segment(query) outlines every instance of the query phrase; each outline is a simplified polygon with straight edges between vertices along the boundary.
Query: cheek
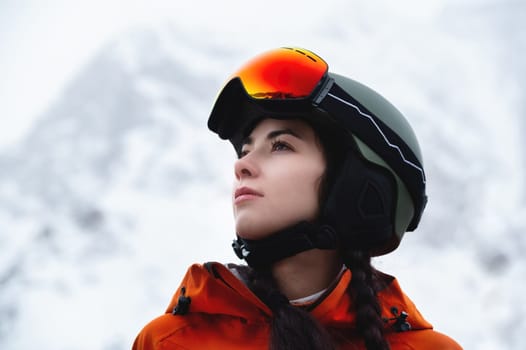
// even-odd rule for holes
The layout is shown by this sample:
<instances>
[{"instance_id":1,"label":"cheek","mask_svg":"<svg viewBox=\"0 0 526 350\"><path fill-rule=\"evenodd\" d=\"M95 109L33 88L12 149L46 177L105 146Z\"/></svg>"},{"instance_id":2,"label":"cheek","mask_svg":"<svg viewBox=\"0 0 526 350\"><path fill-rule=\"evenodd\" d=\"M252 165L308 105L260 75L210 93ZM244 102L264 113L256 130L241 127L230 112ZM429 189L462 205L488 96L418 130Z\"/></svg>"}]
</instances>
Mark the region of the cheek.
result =
<instances>
[{"instance_id":1,"label":"cheek","mask_svg":"<svg viewBox=\"0 0 526 350\"><path fill-rule=\"evenodd\" d=\"M306 168L300 168L296 171L283 176L283 181L280 181L275 193L276 197L282 205L282 209L290 213L297 212L299 216L309 214L307 219L312 220L318 211L319 201L319 192L321 180L323 174L324 168L317 166Z\"/></svg>"}]
</instances>

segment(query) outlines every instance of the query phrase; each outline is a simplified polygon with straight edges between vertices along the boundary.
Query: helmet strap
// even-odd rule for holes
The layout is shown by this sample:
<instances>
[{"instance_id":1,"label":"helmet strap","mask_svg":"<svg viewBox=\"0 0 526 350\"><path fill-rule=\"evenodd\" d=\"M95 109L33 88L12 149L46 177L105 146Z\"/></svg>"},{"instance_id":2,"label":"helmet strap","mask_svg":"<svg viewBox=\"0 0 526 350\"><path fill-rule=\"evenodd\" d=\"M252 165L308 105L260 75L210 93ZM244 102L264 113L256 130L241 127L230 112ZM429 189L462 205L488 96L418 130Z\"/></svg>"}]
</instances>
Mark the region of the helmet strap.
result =
<instances>
[{"instance_id":1,"label":"helmet strap","mask_svg":"<svg viewBox=\"0 0 526 350\"><path fill-rule=\"evenodd\" d=\"M311 249L336 249L339 245L339 240L335 231L329 226L302 221L302 222L277 232L266 238L258 240L250 240L242 238L238 236L233 242L232 246L236 254L240 259L244 259L248 265L256 269L270 266L274 263L283 259Z\"/></svg>"}]
</instances>

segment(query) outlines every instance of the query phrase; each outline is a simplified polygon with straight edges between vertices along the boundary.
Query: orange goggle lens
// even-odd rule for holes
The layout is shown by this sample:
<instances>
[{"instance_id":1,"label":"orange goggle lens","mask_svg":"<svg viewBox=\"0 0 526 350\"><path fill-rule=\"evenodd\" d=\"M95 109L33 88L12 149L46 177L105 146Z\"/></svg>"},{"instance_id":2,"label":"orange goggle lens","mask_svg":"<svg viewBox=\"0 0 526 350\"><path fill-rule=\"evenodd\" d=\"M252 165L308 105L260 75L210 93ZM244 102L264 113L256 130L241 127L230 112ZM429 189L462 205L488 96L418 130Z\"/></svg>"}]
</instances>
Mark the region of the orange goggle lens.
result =
<instances>
[{"instance_id":1,"label":"orange goggle lens","mask_svg":"<svg viewBox=\"0 0 526 350\"><path fill-rule=\"evenodd\" d=\"M308 97L312 94L328 70L328 66L326 62L318 56L310 51L304 49L294 48L281 48L261 54L250 61L234 74L234 77L239 77L246 92L254 99L296 99Z\"/></svg>"}]
</instances>

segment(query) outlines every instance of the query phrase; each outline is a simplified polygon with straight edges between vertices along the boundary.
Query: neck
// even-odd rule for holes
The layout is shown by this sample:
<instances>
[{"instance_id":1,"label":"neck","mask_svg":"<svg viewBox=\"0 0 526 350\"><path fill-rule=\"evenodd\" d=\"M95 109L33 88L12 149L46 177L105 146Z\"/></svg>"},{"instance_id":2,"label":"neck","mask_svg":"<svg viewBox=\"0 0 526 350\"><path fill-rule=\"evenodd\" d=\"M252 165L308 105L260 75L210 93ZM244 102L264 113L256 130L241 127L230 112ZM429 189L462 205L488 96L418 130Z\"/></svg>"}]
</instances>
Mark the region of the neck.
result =
<instances>
[{"instance_id":1,"label":"neck","mask_svg":"<svg viewBox=\"0 0 526 350\"><path fill-rule=\"evenodd\" d=\"M342 268L342 262L337 250L333 250L311 249L281 260L272 265L272 274L280 291L290 300L302 298L318 292L328 287L334 280Z\"/></svg>"}]
</instances>

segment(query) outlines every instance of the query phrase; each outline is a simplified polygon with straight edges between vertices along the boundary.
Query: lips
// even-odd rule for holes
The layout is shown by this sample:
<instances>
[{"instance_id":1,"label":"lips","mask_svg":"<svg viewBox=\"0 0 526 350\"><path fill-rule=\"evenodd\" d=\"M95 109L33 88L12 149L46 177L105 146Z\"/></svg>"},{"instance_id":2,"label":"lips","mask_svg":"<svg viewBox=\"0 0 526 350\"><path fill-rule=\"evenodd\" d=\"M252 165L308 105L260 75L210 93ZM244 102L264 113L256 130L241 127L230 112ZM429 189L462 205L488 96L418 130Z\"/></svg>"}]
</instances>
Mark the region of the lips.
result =
<instances>
[{"instance_id":1,"label":"lips","mask_svg":"<svg viewBox=\"0 0 526 350\"><path fill-rule=\"evenodd\" d=\"M237 188L234 194L234 203L236 204L243 201L256 198L259 197L263 197L263 195L257 191L248 187L239 187L241 188Z\"/></svg>"}]
</instances>

